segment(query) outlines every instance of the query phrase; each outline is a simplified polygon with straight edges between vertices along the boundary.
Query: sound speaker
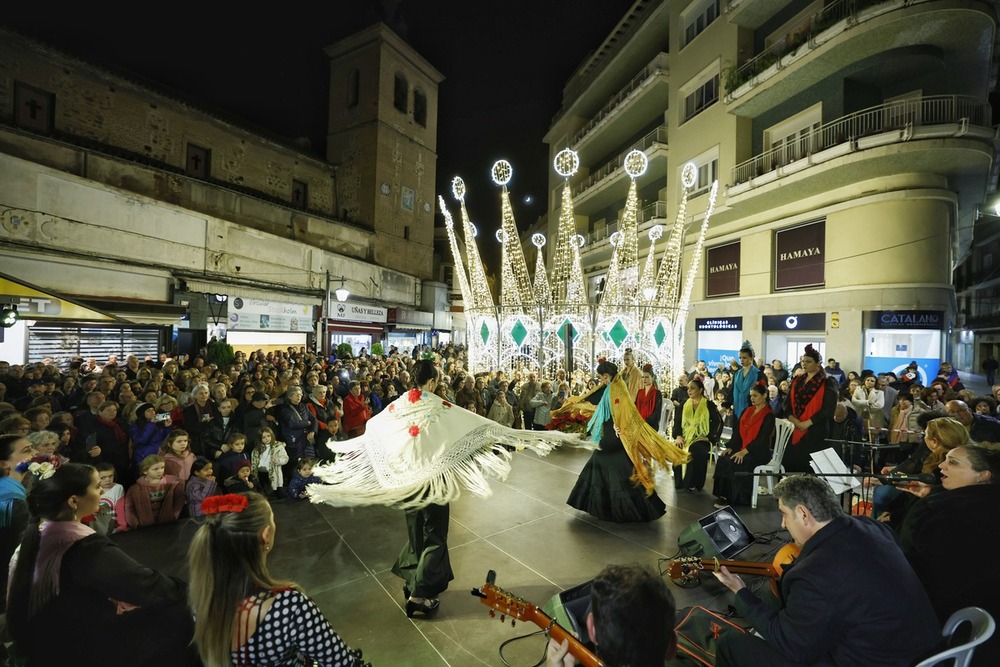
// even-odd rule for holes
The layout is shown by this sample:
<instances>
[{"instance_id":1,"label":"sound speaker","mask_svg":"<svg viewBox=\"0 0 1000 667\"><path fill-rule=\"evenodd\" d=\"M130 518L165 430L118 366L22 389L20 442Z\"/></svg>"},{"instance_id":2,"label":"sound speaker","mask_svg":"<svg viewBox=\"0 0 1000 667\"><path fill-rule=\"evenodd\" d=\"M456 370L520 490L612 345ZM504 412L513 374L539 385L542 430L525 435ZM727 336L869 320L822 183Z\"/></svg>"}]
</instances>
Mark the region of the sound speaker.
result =
<instances>
[{"instance_id":1,"label":"sound speaker","mask_svg":"<svg viewBox=\"0 0 1000 667\"><path fill-rule=\"evenodd\" d=\"M712 513L687 526L678 537L678 547L682 555L701 558L713 558L732 559L752 544L754 540L753 535L731 507L726 507Z\"/></svg>"},{"instance_id":2,"label":"sound speaker","mask_svg":"<svg viewBox=\"0 0 1000 667\"><path fill-rule=\"evenodd\" d=\"M586 625L586 618L590 610L591 589L592 579L554 595L541 608L544 613L555 620L561 627L574 633L587 648L593 650L594 648L590 641Z\"/></svg>"}]
</instances>

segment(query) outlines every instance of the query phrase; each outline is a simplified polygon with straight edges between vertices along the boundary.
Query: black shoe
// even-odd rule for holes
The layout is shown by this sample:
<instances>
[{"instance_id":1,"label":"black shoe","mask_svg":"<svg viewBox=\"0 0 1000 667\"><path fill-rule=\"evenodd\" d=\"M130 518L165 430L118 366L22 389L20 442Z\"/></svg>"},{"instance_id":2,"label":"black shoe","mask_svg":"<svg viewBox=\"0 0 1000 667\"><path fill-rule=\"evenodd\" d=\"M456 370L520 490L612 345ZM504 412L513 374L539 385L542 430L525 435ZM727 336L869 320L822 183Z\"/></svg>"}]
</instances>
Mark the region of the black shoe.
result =
<instances>
[{"instance_id":1,"label":"black shoe","mask_svg":"<svg viewBox=\"0 0 1000 667\"><path fill-rule=\"evenodd\" d=\"M406 585L404 585L403 588L404 600L408 600L410 597L410 591Z\"/></svg>"},{"instance_id":2,"label":"black shoe","mask_svg":"<svg viewBox=\"0 0 1000 667\"><path fill-rule=\"evenodd\" d=\"M412 618L416 612L421 612L424 616L431 617L440 609L440 603L439 599L428 599L421 603L418 603L408 599L405 604L405 610L408 618Z\"/></svg>"}]
</instances>

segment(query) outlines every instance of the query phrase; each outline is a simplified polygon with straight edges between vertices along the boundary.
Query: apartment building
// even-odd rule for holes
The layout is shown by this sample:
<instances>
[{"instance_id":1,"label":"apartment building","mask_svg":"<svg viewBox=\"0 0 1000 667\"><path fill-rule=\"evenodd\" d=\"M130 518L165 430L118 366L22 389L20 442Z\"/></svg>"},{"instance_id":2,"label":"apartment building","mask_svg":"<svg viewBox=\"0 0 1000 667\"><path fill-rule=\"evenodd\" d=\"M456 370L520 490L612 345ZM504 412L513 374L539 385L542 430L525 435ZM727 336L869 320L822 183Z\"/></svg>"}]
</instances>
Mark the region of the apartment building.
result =
<instances>
[{"instance_id":1,"label":"apartment building","mask_svg":"<svg viewBox=\"0 0 1000 667\"><path fill-rule=\"evenodd\" d=\"M874 0L822 2L771 0L638 0L610 35L577 70L564 88L563 104L545 138L553 155L567 146L579 151L582 166L572 182L578 229L589 240L581 255L593 295L599 290L611 256L610 236L623 209L628 179L621 166L624 155L634 147L645 151L651 165L640 181L640 255L649 251L645 230L673 220L681 196L680 171L687 162L694 162L699 176L686 208L690 223L701 223L713 179L721 185L695 284L685 338L685 357L715 364L727 362L746 338L763 358L795 362L809 342L847 368L897 369L916 359L926 379L949 349L957 314L951 271L968 255L978 209L996 185L996 141L988 95L996 85L996 6L995 2ZM549 203L550 230L554 229L561 180L553 173ZM684 264L689 265L693 236L689 236Z\"/></svg>"}]
</instances>

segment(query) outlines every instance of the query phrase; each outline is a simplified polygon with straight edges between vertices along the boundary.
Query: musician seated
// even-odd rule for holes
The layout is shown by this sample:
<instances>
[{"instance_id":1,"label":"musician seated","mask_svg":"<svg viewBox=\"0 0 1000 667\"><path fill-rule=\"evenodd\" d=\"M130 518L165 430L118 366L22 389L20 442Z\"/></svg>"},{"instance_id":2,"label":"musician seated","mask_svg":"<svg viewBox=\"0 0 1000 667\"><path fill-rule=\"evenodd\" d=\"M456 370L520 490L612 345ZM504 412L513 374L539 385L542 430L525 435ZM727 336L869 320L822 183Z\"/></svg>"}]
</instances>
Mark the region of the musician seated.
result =
<instances>
[{"instance_id":1,"label":"musician seated","mask_svg":"<svg viewBox=\"0 0 1000 667\"><path fill-rule=\"evenodd\" d=\"M662 667L665 660L672 659L676 653L675 620L675 606L673 598L662 579L639 565L609 565L592 581L591 596L591 611L587 614L586 627L590 639L596 647L598 656L606 667ZM560 644L551 639L547 651L546 667L570 667L576 663L569 651L569 643L565 640Z\"/></svg>"},{"instance_id":2,"label":"musician seated","mask_svg":"<svg viewBox=\"0 0 1000 667\"><path fill-rule=\"evenodd\" d=\"M785 568L780 582L781 604L777 611L748 590L743 580L724 567L715 576L736 595L736 609L763 638L748 634L730 634L721 636L716 664L746 667L784 665L850 665L909 666L935 651L941 628L925 592L887 527L867 517L847 517L826 481L812 476L792 476L781 481L774 490L784 527L802 549L795 562Z\"/></svg>"}]
</instances>

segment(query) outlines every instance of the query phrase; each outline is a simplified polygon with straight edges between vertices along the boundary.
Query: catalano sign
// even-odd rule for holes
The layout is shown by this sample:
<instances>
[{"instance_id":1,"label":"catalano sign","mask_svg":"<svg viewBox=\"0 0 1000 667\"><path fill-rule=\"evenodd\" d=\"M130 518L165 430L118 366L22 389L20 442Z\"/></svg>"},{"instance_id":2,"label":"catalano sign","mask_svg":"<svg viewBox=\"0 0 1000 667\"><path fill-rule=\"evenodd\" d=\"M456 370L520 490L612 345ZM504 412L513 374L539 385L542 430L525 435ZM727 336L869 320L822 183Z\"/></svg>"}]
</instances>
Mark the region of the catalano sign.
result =
<instances>
[{"instance_id":1,"label":"catalano sign","mask_svg":"<svg viewBox=\"0 0 1000 667\"><path fill-rule=\"evenodd\" d=\"M865 313L867 329L926 329L939 330L944 328L944 313L940 311L914 310L900 310L896 311L869 311Z\"/></svg>"}]
</instances>

